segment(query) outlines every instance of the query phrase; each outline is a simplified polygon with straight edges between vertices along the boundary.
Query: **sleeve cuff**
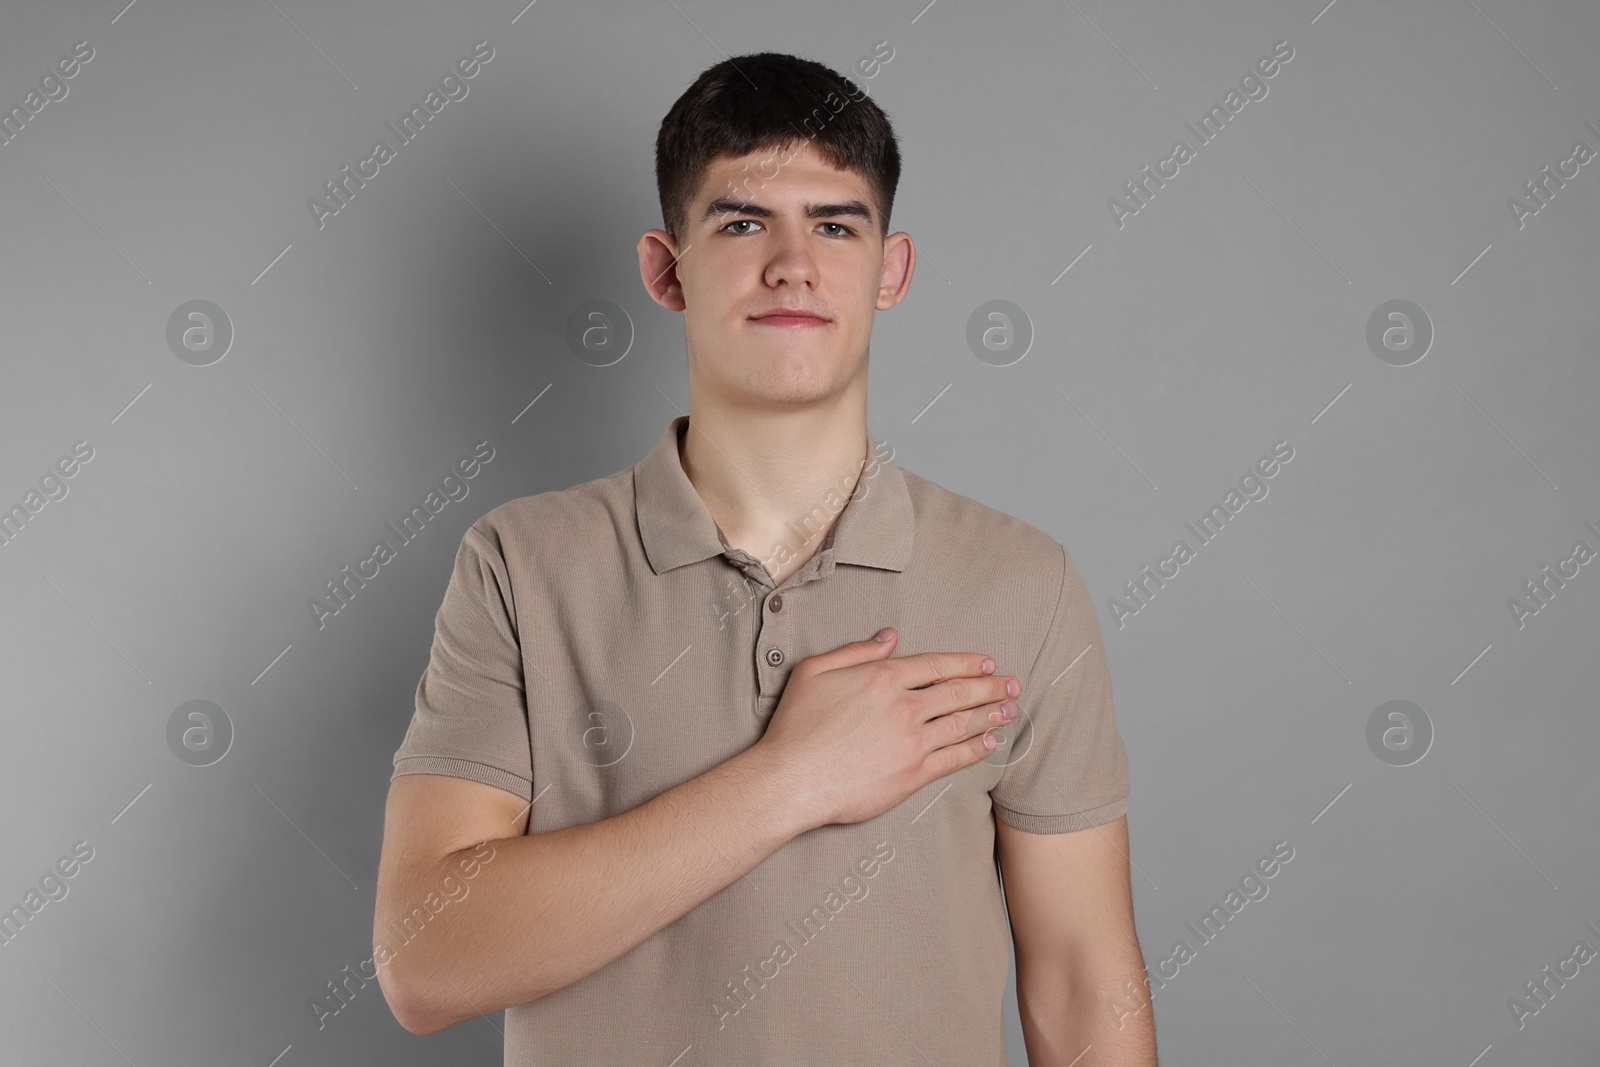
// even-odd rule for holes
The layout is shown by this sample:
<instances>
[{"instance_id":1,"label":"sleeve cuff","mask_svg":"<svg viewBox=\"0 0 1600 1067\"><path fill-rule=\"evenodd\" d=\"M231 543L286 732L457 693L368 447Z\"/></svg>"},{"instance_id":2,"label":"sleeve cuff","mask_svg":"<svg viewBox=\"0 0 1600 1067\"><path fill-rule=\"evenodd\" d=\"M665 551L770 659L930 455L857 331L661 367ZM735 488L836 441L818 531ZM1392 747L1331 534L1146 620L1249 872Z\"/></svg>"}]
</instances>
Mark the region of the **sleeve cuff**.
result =
<instances>
[{"instance_id":1,"label":"sleeve cuff","mask_svg":"<svg viewBox=\"0 0 1600 1067\"><path fill-rule=\"evenodd\" d=\"M1126 813L1126 796L1104 805L1075 813L1056 815L1037 815L1015 812L995 802L993 806L996 816L1012 827L1026 832L1042 834L1053 834L1081 830L1113 821Z\"/></svg>"},{"instance_id":2,"label":"sleeve cuff","mask_svg":"<svg viewBox=\"0 0 1600 1067\"><path fill-rule=\"evenodd\" d=\"M395 768L390 780L401 775L421 773L442 775L467 779L498 788L514 794L526 801L532 800L532 782L520 776L491 765L453 758L423 755L403 757L395 761Z\"/></svg>"}]
</instances>

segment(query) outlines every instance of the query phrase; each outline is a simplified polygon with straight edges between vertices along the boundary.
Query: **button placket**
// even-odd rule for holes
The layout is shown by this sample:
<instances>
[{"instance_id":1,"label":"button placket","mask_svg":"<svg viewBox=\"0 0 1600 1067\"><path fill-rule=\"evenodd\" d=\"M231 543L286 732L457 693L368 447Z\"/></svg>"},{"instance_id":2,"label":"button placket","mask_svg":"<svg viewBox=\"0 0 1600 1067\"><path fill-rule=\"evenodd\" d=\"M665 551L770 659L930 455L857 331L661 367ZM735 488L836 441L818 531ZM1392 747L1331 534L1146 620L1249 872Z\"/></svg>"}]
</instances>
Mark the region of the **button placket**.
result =
<instances>
[{"instance_id":1,"label":"button placket","mask_svg":"<svg viewBox=\"0 0 1600 1067\"><path fill-rule=\"evenodd\" d=\"M790 641L794 629L788 625L795 608L791 600L796 590L824 575L824 567L831 564L831 551L824 550L781 585L787 593L779 592L777 587L768 584L763 607L757 618L758 628L754 653L757 658L758 693L756 715L763 718L769 715L779 701L782 679L788 675L783 669L787 663L792 669Z\"/></svg>"},{"instance_id":2,"label":"button placket","mask_svg":"<svg viewBox=\"0 0 1600 1067\"><path fill-rule=\"evenodd\" d=\"M784 596L776 592L769 592L761 615L756 648L760 694L757 710L758 715L766 716L776 706L778 693L782 682L782 668L789 658L785 647L790 628L784 624L788 617L783 614Z\"/></svg>"}]
</instances>

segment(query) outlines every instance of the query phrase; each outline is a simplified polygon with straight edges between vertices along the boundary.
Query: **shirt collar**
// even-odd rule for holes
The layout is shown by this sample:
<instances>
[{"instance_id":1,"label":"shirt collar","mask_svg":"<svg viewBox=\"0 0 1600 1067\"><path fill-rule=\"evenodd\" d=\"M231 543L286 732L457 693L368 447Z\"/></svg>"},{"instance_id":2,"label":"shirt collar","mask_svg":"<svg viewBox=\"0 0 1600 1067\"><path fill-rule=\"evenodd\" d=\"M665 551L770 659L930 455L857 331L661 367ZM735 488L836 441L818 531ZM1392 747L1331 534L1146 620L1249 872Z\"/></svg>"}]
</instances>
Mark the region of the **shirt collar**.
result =
<instances>
[{"instance_id":1,"label":"shirt collar","mask_svg":"<svg viewBox=\"0 0 1600 1067\"><path fill-rule=\"evenodd\" d=\"M678 445L689 424L689 416L679 416L670 422L659 441L633 469L637 522L646 557L656 575L730 551L717 524L682 468ZM890 459L877 459L875 468L863 467L855 490L816 555L832 552L832 561L902 571L911 559L915 515L902 472ZM869 429L867 459L869 464L884 451ZM818 505L825 512L830 501Z\"/></svg>"}]
</instances>

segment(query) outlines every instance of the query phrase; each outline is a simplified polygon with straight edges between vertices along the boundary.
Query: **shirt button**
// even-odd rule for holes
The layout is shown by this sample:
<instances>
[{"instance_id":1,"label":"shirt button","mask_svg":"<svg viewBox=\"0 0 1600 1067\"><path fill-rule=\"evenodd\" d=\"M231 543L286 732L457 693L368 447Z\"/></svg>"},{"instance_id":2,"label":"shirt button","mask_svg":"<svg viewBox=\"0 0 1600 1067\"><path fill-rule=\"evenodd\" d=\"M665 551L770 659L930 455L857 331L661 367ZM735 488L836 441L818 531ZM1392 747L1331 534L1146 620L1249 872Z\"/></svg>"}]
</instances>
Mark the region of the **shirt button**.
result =
<instances>
[{"instance_id":1,"label":"shirt button","mask_svg":"<svg viewBox=\"0 0 1600 1067\"><path fill-rule=\"evenodd\" d=\"M767 662L772 666L779 666L784 661L784 654L779 648L770 648L766 655Z\"/></svg>"},{"instance_id":2,"label":"shirt button","mask_svg":"<svg viewBox=\"0 0 1600 1067\"><path fill-rule=\"evenodd\" d=\"M768 603L769 610L775 613L781 612L783 601L781 594L774 594L769 598Z\"/></svg>"}]
</instances>

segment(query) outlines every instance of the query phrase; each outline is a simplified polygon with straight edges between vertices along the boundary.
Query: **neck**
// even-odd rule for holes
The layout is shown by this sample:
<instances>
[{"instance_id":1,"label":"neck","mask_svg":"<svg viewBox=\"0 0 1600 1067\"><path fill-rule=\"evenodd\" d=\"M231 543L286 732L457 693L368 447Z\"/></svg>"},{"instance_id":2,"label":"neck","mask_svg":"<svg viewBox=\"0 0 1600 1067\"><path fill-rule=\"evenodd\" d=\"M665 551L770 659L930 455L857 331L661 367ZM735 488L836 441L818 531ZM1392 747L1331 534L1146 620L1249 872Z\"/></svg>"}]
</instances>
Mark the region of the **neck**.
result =
<instances>
[{"instance_id":1,"label":"neck","mask_svg":"<svg viewBox=\"0 0 1600 1067\"><path fill-rule=\"evenodd\" d=\"M809 560L824 542L856 486L868 452L864 400L860 404L781 413L692 408L688 427L679 440L680 456L686 474L729 543L762 561L777 583Z\"/></svg>"}]
</instances>

